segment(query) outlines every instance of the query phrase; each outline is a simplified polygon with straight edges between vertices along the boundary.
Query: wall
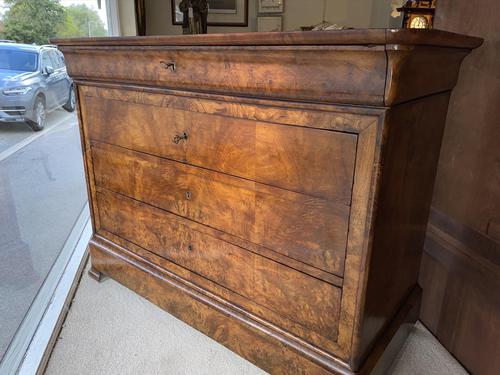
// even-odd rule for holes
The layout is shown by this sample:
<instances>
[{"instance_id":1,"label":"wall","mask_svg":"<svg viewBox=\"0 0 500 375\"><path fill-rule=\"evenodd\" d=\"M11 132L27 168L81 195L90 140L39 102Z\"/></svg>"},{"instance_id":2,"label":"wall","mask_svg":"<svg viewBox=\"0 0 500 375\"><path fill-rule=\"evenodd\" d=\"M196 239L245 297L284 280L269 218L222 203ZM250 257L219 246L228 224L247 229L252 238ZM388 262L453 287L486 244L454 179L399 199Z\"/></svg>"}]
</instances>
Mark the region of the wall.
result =
<instances>
[{"instance_id":1,"label":"wall","mask_svg":"<svg viewBox=\"0 0 500 375\"><path fill-rule=\"evenodd\" d=\"M391 3L398 5L402 3L402 0L373 0L371 14L370 24L369 28L400 28L402 24L403 16L395 18L390 15L392 10Z\"/></svg>"},{"instance_id":2,"label":"wall","mask_svg":"<svg viewBox=\"0 0 500 375\"><path fill-rule=\"evenodd\" d=\"M496 0L480 0L472 2L467 0L439 0L435 24L437 28L485 37L484 45L465 60L461 70L459 81L452 97L442 149L434 197L434 206L440 210L469 226L500 241L500 105L500 30L498 19L500 12L500 3Z\"/></svg>"},{"instance_id":3,"label":"wall","mask_svg":"<svg viewBox=\"0 0 500 375\"><path fill-rule=\"evenodd\" d=\"M329 22L349 27L360 28L370 27L371 18L372 0L347 0L331 1L326 0L325 20ZM300 30L301 26L315 25L323 20L323 0L309 0L305 2L301 0L285 0L284 25L284 31L289 31Z\"/></svg>"},{"instance_id":4,"label":"wall","mask_svg":"<svg viewBox=\"0 0 500 375\"><path fill-rule=\"evenodd\" d=\"M338 24L348 27L360 28L379 27L399 27L401 20L390 17L391 5L391 0L326 0L325 21ZM300 30L300 26L310 26L321 22L323 18L323 0L284 0L283 27L284 31ZM181 26L173 26L171 20L171 0L146 0L146 13L147 35L159 35L178 34L182 33ZM258 4L257 0L249 0L249 27L209 27L208 32L213 33L252 32L257 31L257 14Z\"/></svg>"},{"instance_id":5,"label":"wall","mask_svg":"<svg viewBox=\"0 0 500 375\"><path fill-rule=\"evenodd\" d=\"M437 6L435 28L484 37L485 43L464 60L457 85L451 98L433 198L434 214L431 218L420 275L420 282L424 290L422 303L421 320L437 337L446 348L473 374L500 374L500 368L500 121L500 28L498 22L500 3L496 0L439 0Z\"/></svg>"},{"instance_id":6,"label":"wall","mask_svg":"<svg viewBox=\"0 0 500 375\"><path fill-rule=\"evenodd\" d=\"M419 283L423 289L423 296L420 314L420 319L424 324L439 340L451 354L457 358L470 373L480 375L498 375L500 371L500 243L458 222L446 215L434 209L429 222L419 278Z\"/></svg>"},{"instance_id":7,"label":"wall","mask_svg":"<svg viewBox=\"0 0 500 375\"><path fill-rule=\"evenodd\" d=\"M121 36L133 36L137 35L136 23L135 14L135 7L134 0L120 0L117 2L120 22L120 28Z\"/></svg>"}]
</instances>

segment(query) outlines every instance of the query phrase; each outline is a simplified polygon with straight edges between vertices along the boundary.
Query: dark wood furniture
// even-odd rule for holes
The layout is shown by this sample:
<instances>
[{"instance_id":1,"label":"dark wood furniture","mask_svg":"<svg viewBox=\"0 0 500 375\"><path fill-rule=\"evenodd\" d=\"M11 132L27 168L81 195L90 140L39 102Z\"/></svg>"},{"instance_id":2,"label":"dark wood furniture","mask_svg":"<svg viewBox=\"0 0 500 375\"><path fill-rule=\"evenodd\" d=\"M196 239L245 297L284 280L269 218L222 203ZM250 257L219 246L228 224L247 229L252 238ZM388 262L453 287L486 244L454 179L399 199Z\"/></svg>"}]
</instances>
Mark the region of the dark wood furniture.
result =
<instances>
[{"instance_id":1,"label":"dark wood furniture","mask_svg":"<svg viewBox=\"0 0 500 375\"><path fill-rule=\"evenodd\" d=\"M417 317L421 292L416 283L450 89L455 85L461 61L482 40L439 31L388 30L348 30L336 32L320 32L55 40L65 55L69 71L77 84L81 130L95 233L90 244L93 275L107 274L270 373L279 374L369 373L374 367L382 373L388 361L378 361L385 349L387 359L396 352L407 330Z\"/></svg>"},{"instance_id":2,"label":"dark wood furniture","mask_svg":"<svg viewBox=\"0 0 500 375\"><path fill-rule=\"evenodd\" d=\"M487 236L464 225L435 209L431 209L431 214L428 226L419 278L419 283L423 289L422 305L420 318L425 325L471 374L486 375L497 375L500 371L500 243Z\"/></svg>"}]
</instances>

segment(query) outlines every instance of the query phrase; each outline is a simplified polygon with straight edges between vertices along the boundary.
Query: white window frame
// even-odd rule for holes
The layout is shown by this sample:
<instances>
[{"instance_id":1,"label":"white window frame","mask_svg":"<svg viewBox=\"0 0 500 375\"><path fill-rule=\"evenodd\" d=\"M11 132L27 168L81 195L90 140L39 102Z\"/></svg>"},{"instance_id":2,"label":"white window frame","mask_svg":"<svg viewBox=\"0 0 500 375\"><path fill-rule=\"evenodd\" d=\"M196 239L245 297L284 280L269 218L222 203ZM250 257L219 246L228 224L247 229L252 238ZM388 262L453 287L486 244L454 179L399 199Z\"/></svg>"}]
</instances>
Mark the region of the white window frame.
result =
<instances>
[{"instance_id":1,"label":"white window frame","mask_svg":"<svg viewBox=\"0 0 500 375\"><path fill-rule=\"evenodd\" d=\"M76 283L82 272L86 255L87 246L92 234L89 205L87 201L52 268L34 300L9 346L0 364L0 374L34 375L43 371L58 334L60 326L67 310L70 300L69 298L75 290Z\"/></svg>"},{"instance_id":2,"label":"white window frame","mask_svg":"<svg viewBox=\"0 0 500 375\"><path fill-rule=\"evenodd\" d=\"M108 36L121 36L120 19L119 15L118 0L105 0L106 9L108 24Z\"/></svg>"}]
</instances>

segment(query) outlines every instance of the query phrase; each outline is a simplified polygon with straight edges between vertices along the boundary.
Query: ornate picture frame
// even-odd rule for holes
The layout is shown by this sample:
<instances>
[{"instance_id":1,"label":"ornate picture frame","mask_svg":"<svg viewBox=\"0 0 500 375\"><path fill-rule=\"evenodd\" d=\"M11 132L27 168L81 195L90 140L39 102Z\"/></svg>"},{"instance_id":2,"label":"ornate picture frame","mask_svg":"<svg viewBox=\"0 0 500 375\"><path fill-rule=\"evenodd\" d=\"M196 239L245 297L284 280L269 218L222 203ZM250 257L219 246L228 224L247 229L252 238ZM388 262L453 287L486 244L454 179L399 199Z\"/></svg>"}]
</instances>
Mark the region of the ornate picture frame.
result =
<instances>
[{"instance_id":1,"label":"ornate picture frame","mask_svg":"<svg viewBox=\"0 0 500 375\"><path fill-rule=\"evenodd\" d=\"M219 3L217 9L209 10L208 19L208 26L221 26L244 27L248 27L248 0L226 0L227 4L227 8L224 8L224 1L218 0L208 0L209 6L211 1L216 1ZM171 0L171 9L172 25L182 25L182 13L179 12L178 6L181 0ZM232 3L235 3L234 8Z\"/></svg>"}]
</instances>

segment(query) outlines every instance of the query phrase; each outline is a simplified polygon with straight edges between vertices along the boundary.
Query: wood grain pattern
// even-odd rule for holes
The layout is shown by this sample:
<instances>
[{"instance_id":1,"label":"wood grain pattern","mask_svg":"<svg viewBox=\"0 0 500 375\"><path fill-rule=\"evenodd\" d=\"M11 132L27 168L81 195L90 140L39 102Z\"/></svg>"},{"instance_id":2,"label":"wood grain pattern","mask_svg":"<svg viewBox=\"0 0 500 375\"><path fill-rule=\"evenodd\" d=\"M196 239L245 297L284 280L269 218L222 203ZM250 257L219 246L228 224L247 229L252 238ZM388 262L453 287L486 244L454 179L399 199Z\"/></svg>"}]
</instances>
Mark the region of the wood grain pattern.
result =
<instances>
[{"instance_id":1,"label":"wood grain pattern","mask_svg":"<svg viewBox=\"0 0 500 375\"><path fill-rule=\"evenodd\" d=\"M325 102L382 104L385 84L386 64L386 55L383 47L348 46L344 47L262 47L258 46L233 48L229 47L148 47L138 47L132 51L118 47L93 48L85 51L63 48L66 60L74 62L68 64L68 71L75 79L89 79L157 86L212 92L280 98L293 98L301 100L320 100ZM175 69L164 69L164 62L175 62ZM322 77L321 83L310 79L315 76ZM130 59L135 60L134 64L127 64Z\"/></svg>"},{"instance_id":2,"label":"wood grain pattern","mask_svg":"<svg viewBox=\"0 0 500 375\"><path fill-rule=\"evenodd\" d=\"M482 42L481 38L473 37L442 30L390 29L347 29L332 31L286 32L252 33L242 33L220 34L165 36L132 37L80 38L52 39L51 42L62 47L71 46L133 46L171 45L178 46L242 46L247 45L251 46L260 45L366 45L389 44L438 46L473 49L479 47Z\"/></svg>"},{"instance_id":3,"label":"wood grain pattern","mask_svg":"<svg viewBox=\"0 0 500 375\"><path fill-rule=\"evenodd\" d=\"M93 163L90 150L90 140L87 136L88 130L88 122L86 118L86 111L85 102L83 99L84 95L84 87L76 83L75 90L77 98L77 111L79 123L80 134L82 145L83 159L85 171L85 174L89 204L92 219L91 221L94 234L100 227L98 208L96 201L96 193L94 176L93 171Z\"/></svg>"},{"instance_id":4,"label":"wood grain pattern","mask_svg":"<svg viewBox=\"0 0 500 375\"><path fill-rule=\"evenodd\" d=\"M85 81L84 86L80 87L83 96L93 98L102 98L161 107L167 107L192 112L223 116L231 118L250 120L269 123L304 127L308 128L330 130L349 133L359 133L376 121L385 110L385 108L348 106L341 105L287 101L280 101L251 97L237 97L167 89L163 87L150 87L91 81Z\"/></svg>"},{"instance_id":5,"label":"wood grain pattern","mask_svg":"<svg viewBox=\"0 0 500 375\"><path fill-rule=\"evenodd\" d=\"M378 105L391 105L418 97L452 89L455 83L457 69L461 61L471 48L481 45L482 39L462 36L437 30L374 30L346 30L329 33L260 33L221 35L207 35L195 37L164 36L122 40L121 47L114 38L95 39L94 42L79 39L58 41L66 57L70 74L77 79L130 83L212 92L340 103ZM175 69L165 69L163 62L175 63ZM364 36L363 43L351 43L354 37ZM397 77L386 82L387 69ZM419 61L428 69L417 69ZM414 79L416 68L419 72L420 79ZM136 61L132 66L127 62L132 58ZM123 46L136 45L133 50Z\"/></svg>"},{"instance_id":6,"label":"wood grain pattern","mask_svg":"<svg viewBox=\"0 0 500 375\"><path fill-rule=\"evenodd\" d=\"M342 275L346 242L349 207L344 205L287 191L162 159L139 153L103 144L94 143L92 150L95 177L97 186L106 188L220 230L264 246L295 259L338 275Z\"/></svg>"},{"instance_id":7,"label":"wood grain pattern","mask_svg":"<svg viewBox=\"0 0 500 375\"><path fill-rule=\"evenodd\" d=\"M271 329L277 329L287 334L289 338L300 345L304 345L320 354L329 353L336 356L339 350L339 346L337 342L325 337L330 332L318 333L297 323L297 322L264 306L244 297L240 294L229 289L169 260L139 246L102 228L93 238L98 241L125 249L156 268L169 272L195 285L221 301L230 304L243 314L250 314L258 319L261 324ZM195 225L189 220L178 217L179 222L186 227L205 233L207 226ZM214 233L213 238L219 238Z\"/></svg>"},{"instance_id":8,"label":"wood grain pattern","mask_svg":"<svg viewBox=\"0 0 500 375\"><path fill-rule=\"evenodd\" d=\"M425 290L420 318L427 327L439 340L461 363L471 373L493 375L497 373L500 366L499 350L500 346L500 296L498 292L500 286L500 243L462 224L434 208L431 214L425 242L423 259L419 277L419 282Z\"/></svg>"},{"instance_id":9,"label":"wood grain pattern","mask_svg":"<svg viewBox=\"0 0 500 375\"><path fill-rule=\"evenodd\" d=\"M359 366L370 351L372 344L411 293L417 282L420 262L434 183L449 97L449 92L390 108L385 118L386 134L383 140L378 185L380 190L377 195L372 237L369 270L367 274L363 316L360 320L360 347L354 362ZM396 270L405 272L395 272L390 270Z\"/></svg>"},{"instance_id":10,"label":"wood grain pattern","mask_svg":"<svg viewBox=\"0 0 500 375\"><path fill-rule=\"evenodd\" d=\"M93 270L110 276L272 374L351 374L385 370L417 314L419 303L417 276L448 99L457 77L460 61L482 40L438 31L348 30L329 33L290 33L118 39L114 38L60 41L69 69L78 85L80 116L95 233L90 245ZM164 59L175 59L176 70L162 68Z\"/></svg>"},{"instance_id":11,"label":"wood grain pattern","mask_svg":"<svg viewBox=\"0 0 500 375\"><path fill-rule=\"evenodd\" d=\"M210 337L251 361L258 364L261 368L274 374L313 374L324 375L333 373L340 374L348 374L349 370L345 364L324 353L320 354L303 343L299 345L277 329L271 329L263 325L254 317L244 314L232 306L214 298L192 284L188 283L168 272L162 272L129 253L124 249L120 249L93 239L89 246L93 263L98 269L146 298L171 314L188 323Z\"/></svg>"},{"instance_id":12,"label":"wood grain pattern","mask_svg":"<svg viewBox=\"0 0 500 375\"><path fill-rule=\"evenodd\" d=\"M381 116L378 121L370 125L359 134L358 151L356 162L351 211L349 222L349 232L345 265L338 341L341 348L337 354L341 358L350 362L351 368L356 368L351 359L359 352L361 323L363 316L363 310L362 306L366 287L366 276L369 270L367 261L371 247L371 240L373 216L377 191L377 182L380 172L380 156L383 138L387 131L385 127L385 117Z\"/></svg>"},{"instance_id":13,"label":"wood grain pattern","mask_svg":"<svg viewBox=\"0 0 500 375\"><path fill-rule=\"evenodd\" d=\"M334 341L336 340L338 325L338 313L340 306L340 289L305 275L297 271L218 239L193 230L180 222L176 216L132 200L105 191L97 193L100 208L102 228L137 244L141 244L152 252L215 282L290 319L303 326ZM291 307L289 301L295 302Z\"/></svg>"},{"instance_id":14,"label":"wood grain pattern","mask_svg":"<svg viewBox=\"0 0 500 375\"><path fill-rule=\"evenodd\" d=\"M449 91L456 85L460 64L470 51L467 49L455 49L440 47L416 46L387 46L388 66L388 83L385 90L385 97L384 101L385 105L394 105L398 103L403 103L422 96Z\"/></svg>"},{"instance_id":15,"label":"wood grain pattern","mask_svg":"<svg viewBox=\"0 0 500 375\"><path fill-rule=\"evenodd\" d=\"M96 140L214 170L297 192L350 204L357 136L350 134L289 126L282 126L258 121L239 119L170 108L168 98L164 96L162 106L130 103L124 100L108 100L104 90L103 95L85 98L87 108L93 108L86 115L93 126L89 129L89 138ZM187 133L187 138L175 143L173 138Z\"/></svg>"}]
</instances>

